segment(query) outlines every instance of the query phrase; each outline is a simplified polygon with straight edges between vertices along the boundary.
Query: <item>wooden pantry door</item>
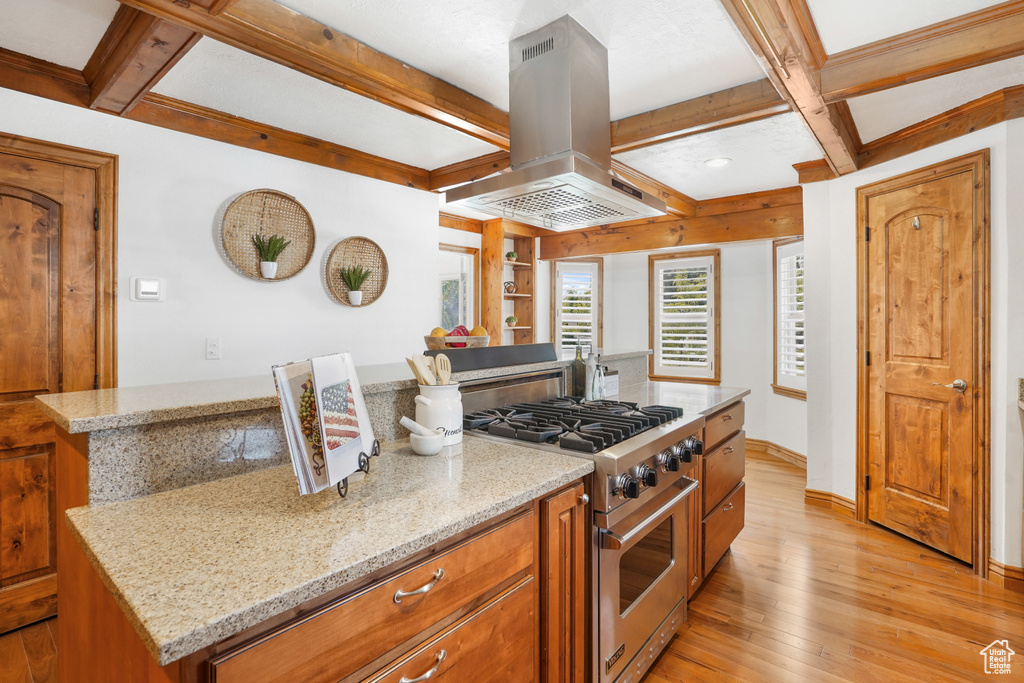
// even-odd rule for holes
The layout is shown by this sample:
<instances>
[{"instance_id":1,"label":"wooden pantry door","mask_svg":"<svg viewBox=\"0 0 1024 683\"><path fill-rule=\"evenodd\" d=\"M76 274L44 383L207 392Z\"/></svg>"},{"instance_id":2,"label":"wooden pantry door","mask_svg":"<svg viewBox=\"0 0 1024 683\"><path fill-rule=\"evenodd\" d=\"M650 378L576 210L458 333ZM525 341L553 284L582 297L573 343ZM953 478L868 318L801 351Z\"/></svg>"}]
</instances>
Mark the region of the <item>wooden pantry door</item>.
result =
<instances>
[{"instance_id":1,"label":"wooden pantry door","mask_svg":"<svg viewBox=\"0 0 1024 683\"><path fill-rule=\"evenodd\" d=\"M55 427L34 404L34 395L92 389L99 385L102 373L105 386L113 385L112 326L113 317L112 264L112 216L104 222L109 230L100 230L99 208L112 211L111 195L102 197L113 177L115 161L112 157L0 135L0 633L52 615L56 610L56 536L59 513L56 490Z\"/></svg>"},{"instance_id":2,"label":"wooden pantry door","mask_svg":"<svg viewBox=\"0 0 1024 683\"><path fill-rule=\"evenodd\" d=\"M857 507L863 519L873 521L973 565L982 573L987 563L987 461L988 155L987 150L858 189L858 221L863 247L860 256L860 328L862 363L858 418L862 426L859 468L862 476Z\"/></svg>"}]
</instances>

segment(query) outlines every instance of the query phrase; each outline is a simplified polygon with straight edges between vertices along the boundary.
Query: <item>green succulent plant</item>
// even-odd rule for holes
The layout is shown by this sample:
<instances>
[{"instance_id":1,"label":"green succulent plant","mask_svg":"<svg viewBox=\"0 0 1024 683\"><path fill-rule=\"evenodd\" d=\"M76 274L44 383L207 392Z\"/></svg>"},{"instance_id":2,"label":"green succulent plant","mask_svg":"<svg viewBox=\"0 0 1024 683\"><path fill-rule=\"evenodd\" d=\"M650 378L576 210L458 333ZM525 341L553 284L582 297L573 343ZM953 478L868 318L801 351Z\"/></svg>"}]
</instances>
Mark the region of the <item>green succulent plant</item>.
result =
<instances>
[{"instance_id":1,"label":"green succulent plant","mask_svg":"<svg viewBox=\"0 0 1024 683\"><path fill-rule=\"evenodd\" d=\"M518 319L514 316L510 316L505 319L506 324L510 326L514 326L518 321Z\"/></svg>"},{"instance_id":2,"label":"green succulent plant","mask_svg":"<svg viewBox=\"0 0 1024 683\"><path fill-rule=\"evenodd\" d=\"M278 258L291 241L286 241L283 236L275 234L266 239L262 234L254 234L252 239L261 261L268 262L276 262Z\"/></svg>"},{"instance_id":3,"label":"green succulent plant","mask_svg":"<svg viewBox=\"0 0 1024 683\"><path fill-rule=\"evenodd\" d=\"M350 291L358 291L372 273L372 270L359 265L343 267L340 270L340 277Z\"/></svg>"},{"instance_id":4,"label":"green succulent plant","mask_svg":"<svg viewBox=\"0 0 1024 683\"><path fill-rule=\"evenodd\" d=\"M518 256L517 252L513 251L509 251L505 253L506 258L514 260L514 259L518 258Z\"/></svg>"}]
</instances>

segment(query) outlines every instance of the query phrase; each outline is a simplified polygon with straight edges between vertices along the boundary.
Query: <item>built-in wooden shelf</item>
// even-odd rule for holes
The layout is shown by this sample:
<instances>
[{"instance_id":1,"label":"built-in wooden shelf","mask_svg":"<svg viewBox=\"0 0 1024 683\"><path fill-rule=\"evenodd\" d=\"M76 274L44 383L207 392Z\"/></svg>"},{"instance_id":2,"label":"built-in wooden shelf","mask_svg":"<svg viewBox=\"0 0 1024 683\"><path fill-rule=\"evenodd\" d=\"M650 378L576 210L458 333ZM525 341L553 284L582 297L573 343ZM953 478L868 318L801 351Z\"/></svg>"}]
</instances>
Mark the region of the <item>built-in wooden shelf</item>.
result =
<instances>
[{"instance_id":1,"label":"built-in wooden shelf","mask_svg":"<svg viewBox=\"0 0 1024 683\"><path fill-rule=\"evenodd\" d=\"M531 298L532 294L518 293L507 293L503 295L505 299L514 299L527 298Z\"/></svg>"},{"instance_id":2,"label":"built-in wooden shelf","mask_svg":"<svg viewBox=\"0 0 1024 683\"><path fill-rule=\"evenodd\" d=\"M513 261L507 261L503 261L504 265L510 266L514 268L532 268L532 264L528 263L519 262Z\"/></svg>"},{"instance_id":3,"label":"built-in wooden shelf","mask_svg":"<svg viewBox=\"0 0 1024 683\"><path fill-rule=\"evenodd\" d=\"M533 328L530 326L509 326L505 325L503 329L508 330L529 330Z\"/></svg>"}]
</instances>

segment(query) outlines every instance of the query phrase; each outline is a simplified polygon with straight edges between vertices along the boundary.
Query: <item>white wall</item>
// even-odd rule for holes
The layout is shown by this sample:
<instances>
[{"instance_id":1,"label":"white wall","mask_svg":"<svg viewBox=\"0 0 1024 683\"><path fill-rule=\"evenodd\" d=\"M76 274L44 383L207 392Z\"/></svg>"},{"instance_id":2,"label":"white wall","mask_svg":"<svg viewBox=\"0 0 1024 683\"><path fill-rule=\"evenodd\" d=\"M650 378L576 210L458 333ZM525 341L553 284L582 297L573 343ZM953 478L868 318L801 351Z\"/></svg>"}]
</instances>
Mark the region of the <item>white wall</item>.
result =
<instances>
[{"instance_id":1,"label":"white wall","mask_svg":"<svg viewBox=\"0 0 1024 683\"><path fill-rule=\"evenodd\" d=\"M991 253L992 257L991 384L992 410L991 467L992 558L1013 565L1021 564L1022 453L1024 446L1016 401L1018 377L1024 376L1024 359L1020 341L1024 336L1024 270L1018 266L1024 255L1024 146L1024 120L1018 119L831 181L804 186L804 223L807 248L808 337L824 343L808 354L808 486L855 499L856 417L856 376L858 359L856 349L856 187L986 148L991 149Z\"/></svg>"},{"instance_id":2,"label":"white wall","mask_svg":"<svg viewBox=\"0 0 1024 683\"><path fill-rule=\"evenodd\" d=\"M807 440L806 402L776 395L771 390L773 362L773 322L772 248L770 241L754 241L721 245L721 302L722 386L749 387L752 393L746 400L746 427L748 437L768 440L802 454L806 454ZM649 348L649 304L648 253L630 253L604 257L604 347L610 352Z\"/></svg>"},{"instance_id":3,"label":"white wall","mask_svg":"<svg viewBox=\"0 0 1024 683\"><path fill-rule=\"evenodd\" d=\"M421 295L426 282L433 293L437 277L437 199L434 194L227 145L0 89L0 131L119 155L118 246L118 371L121 386L268 373L272 364L340 350L352 351L358 364L394 362L423 348L422 335L429 333L439 315L437 298ZM219 216L237 194L256 188L273 188L295 196L311 214L317 231L315 254L305 270L289 281L274 283L254 281L234 272L219 254ZM390 275L386 291L375 304L358 310L333 302L320 280L325 255L339 238L362 234L378 243L388 257ZM129 276L155 276L167 280L167 300L159 303L130 302L127 295ZM205 338L221 338L222 361L205 361Z\"/></svg>"}]
</instances>

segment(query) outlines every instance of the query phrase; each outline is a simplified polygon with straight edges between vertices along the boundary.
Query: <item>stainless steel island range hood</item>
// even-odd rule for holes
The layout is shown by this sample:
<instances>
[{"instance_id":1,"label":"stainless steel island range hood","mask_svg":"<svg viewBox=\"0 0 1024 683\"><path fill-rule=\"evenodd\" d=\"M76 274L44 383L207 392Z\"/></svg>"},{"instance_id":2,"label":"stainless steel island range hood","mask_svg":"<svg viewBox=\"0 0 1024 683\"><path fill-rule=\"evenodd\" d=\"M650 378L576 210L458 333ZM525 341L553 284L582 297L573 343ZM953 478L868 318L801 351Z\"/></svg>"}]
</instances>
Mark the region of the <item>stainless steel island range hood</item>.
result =
<instances>
[{"instance_id":1,"label":"stainless steel island range hood","mask_svg":"<svg viewBox=\"0 0 1024 683\"><path fill-rule=\"evenodd\" d=\"M511 172L448 190L446 203L552 230L568 230L666 214L665 202L612 175L607 49L568 15L539 29L515 39L510 44L510 120Z\"/></svg>"}]
</instances>

